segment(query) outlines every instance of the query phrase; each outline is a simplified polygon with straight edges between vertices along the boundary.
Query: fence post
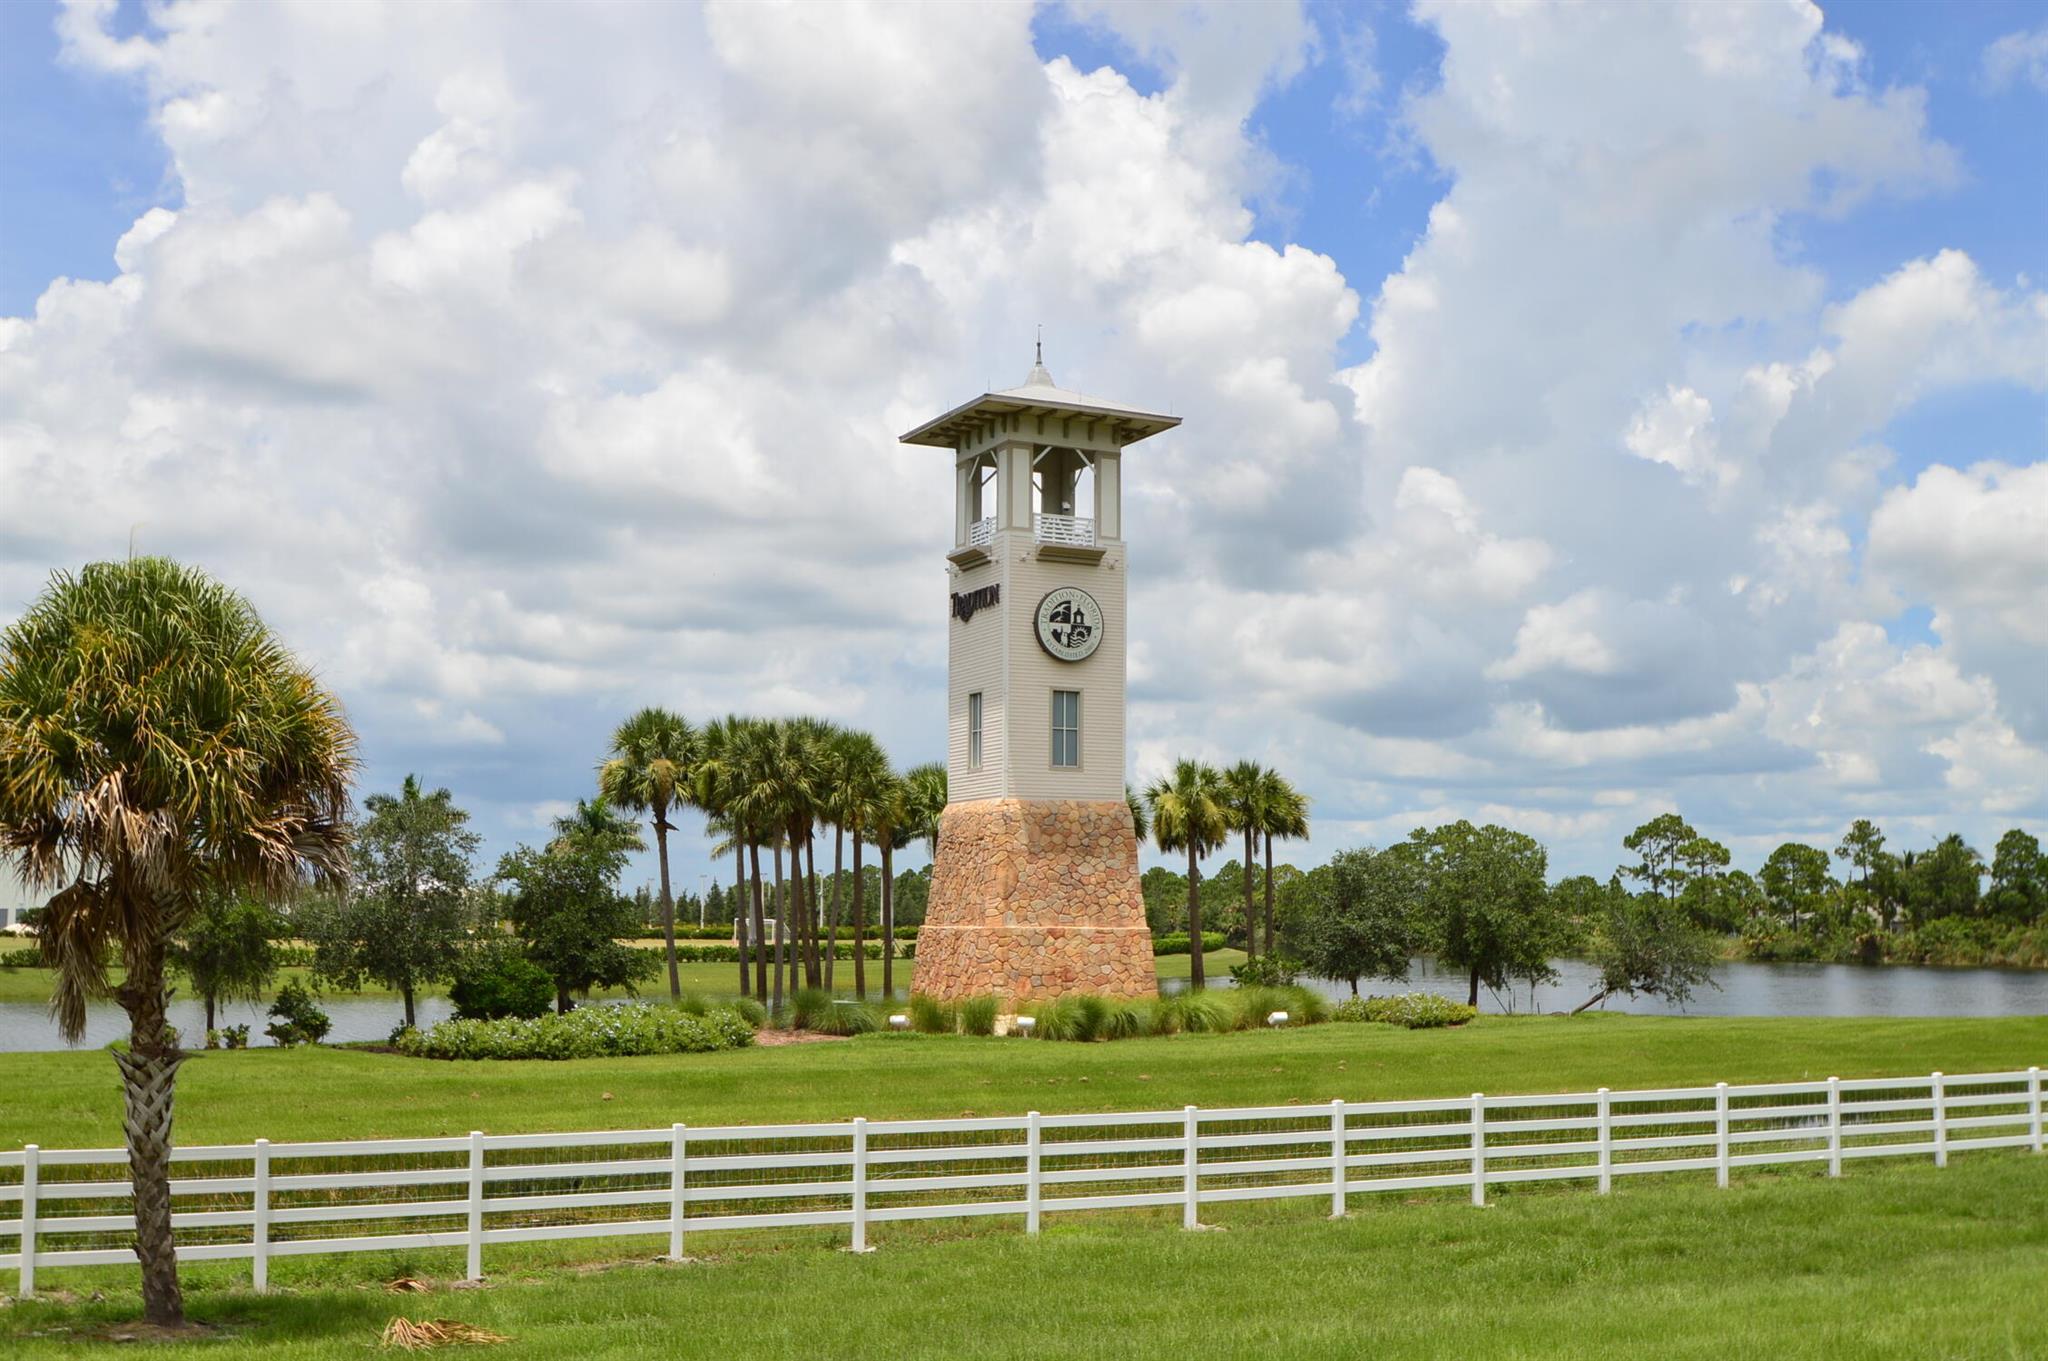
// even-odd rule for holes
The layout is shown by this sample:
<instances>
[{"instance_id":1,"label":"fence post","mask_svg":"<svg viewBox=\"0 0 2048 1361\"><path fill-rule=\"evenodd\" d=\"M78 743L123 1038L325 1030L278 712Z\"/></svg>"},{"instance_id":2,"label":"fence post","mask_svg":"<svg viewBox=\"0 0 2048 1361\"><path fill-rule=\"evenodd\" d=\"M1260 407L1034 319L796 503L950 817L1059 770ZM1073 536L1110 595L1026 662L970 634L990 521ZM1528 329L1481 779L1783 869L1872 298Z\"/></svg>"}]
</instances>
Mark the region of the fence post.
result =
<instances>
[{"instance_id":1,"label":"fence post","mask_svg":"<svg viewBox=\"0 0 2048 1361\"><path fill-rule=\"evenodd\" d=\"M1832 1075L1828 1080L1828 1170L1830 1178L1841 1176L1842 1150L1842 1115L1840 1078Z\"/></svg>"},{"instance_id":2,"label":"fence post","mask_svg":"<svg viewBox=\"0 0 2048 1361\"><path fill-rule=\"evenodd\" d=\"M1331 1101L1332 1183L1331 1217L1340 1218L1346 1214L1348 1193L1347 1144L1348 1124L1345 1102L1341 1097Z\"/></svg>"},{"instance_id":3,"label":"fence post","mask_svg":"<svg viewBox=\"0 0 2048 1361\"><path fill-rule=\"evenodd\" d=\"M2028 1071L2030 1112L2031 1116L2031 1149L2038 1155L2044 1151L2043 1134L2043 1114L2041 1070L2038 1066L2031 1066Z\"/></svg>"},{"instance_id":4,"label":"fence post","mask_svg":"<svg viewBox=\"0 0 2048 1361\"><path fill-rule=\"evenodd\" d=\"M481 1262L483 1223L484 1155L483 1133L479 1131L471 1131L469 1152L467 1280L476 1281L482 1278Z\"/></svg>"},{"instance_id":5,"label":"fence post","mask_svg":"<svg viewBox=\"0 0 2048 1361\"><path fill-rule=\"evenodd\" d=\"M1472 1202L1474 1206L1484 1207L1485 1202L1484 1096L1475 1092L1471 1098L1471 1158Z\"/></svg>"},{"instance_id":6,"label":"fence post","mask_svg":"<svg viewBox=\"0 0 2048 1361\"><path fill-rule=\"evenodd\" d=\"M1612 1134L1610 1089L1601 1086L1596 1092L1597 1112L1598 1170L1597 1190L1601 1194L1610 1193L1612 1185Z\"/></svg>"},{"instance_id":7,"label":"fence post","mask_svg":"<svg viewBox=\"0 0 2048 1361\"><path fill-rule=\"evenodd\" d=\"M24 1148L21 1221L19 1253L20 1257L18 1295L25 1300L35 1295L35 1268L39 1175L39 1145L27 1144Z\"/></svg>"},{"instance_id":8,"label":"fence post","mask_svg":"<svg viewBox=\"0 0 2048 1361\"><path fill-rule=\"evenodd\" d=\"M1945 1168L1947 1164L1947 1115L1945 1101L1945 1083L1943 1073L1937 1070L1931 1075L1930 1086L1933 1113L1935 1166Z\"/></svg>"},{"instance_id":9,"label":"fence post","mask_svg":"<svg viewBox=\"0 0 2048 1361\"><path fill-rule=\"evenodd\" d=\"M1195 1229L1198 1224L1199 1198L1198 1147L1198 1108L1192 1104L1184 1107L1184 1200L1183 1229Z\"/></svg>"},{"instance_id":10,"label":"fence post","mask_svg":"<svg viewBox=\"0 0 2048 1361\"><path fill-rule=\"evenodd\" d=\"M669 1257L671 1261L679 1261L683 1258L686 1209L686 1124L679 1122L672 1124L671 1208Z\"/></svg>"},{"instance_id":11,"label":"fence post","mask_svg":"<svg viewBox=\"0 0 2048 1361\"><path fill-rule=\"evenodd\" d=\"M252 1246L252 1283L255 1292L264 1293L268 1289L271 1195L270 1143L266 1138L255 1139Z\"/></svg>"},{"instance_id":12,"label":"fence post","mask_svg":"<svg viewBox=\"0 0 2048 1361\"><path fill-rule=\"evenodd\" d=\"M853 1122L852 1252L864 1253L870 1250L867 1243L868 1206L867 1201L868 1171L866 1118L856 1117Z\"/></svg>"},{"instance_id":13,"label":"fence post","mask_svg":"<svg viewBox=\"0 0 2048 1361\"><path fill-rule=\"evenodd\" d=\"M1721 1082L1716 1085L1716 1179L1717 1187L1728 1188L1730 1164L1728 1083Z\"/></svg>"},{"instance_id":14,"label":"fence post","mask_svg":"<svg viewBox=\"0 0 2048 1361\"><path fill-rule=\"evenodd\" d=\"M1033 1110L1027 1116L1027 1233L1039 1234L1041 1223L1042 1197L1042 1141L1040 1112Z\"/></svg>"}]
</instances>

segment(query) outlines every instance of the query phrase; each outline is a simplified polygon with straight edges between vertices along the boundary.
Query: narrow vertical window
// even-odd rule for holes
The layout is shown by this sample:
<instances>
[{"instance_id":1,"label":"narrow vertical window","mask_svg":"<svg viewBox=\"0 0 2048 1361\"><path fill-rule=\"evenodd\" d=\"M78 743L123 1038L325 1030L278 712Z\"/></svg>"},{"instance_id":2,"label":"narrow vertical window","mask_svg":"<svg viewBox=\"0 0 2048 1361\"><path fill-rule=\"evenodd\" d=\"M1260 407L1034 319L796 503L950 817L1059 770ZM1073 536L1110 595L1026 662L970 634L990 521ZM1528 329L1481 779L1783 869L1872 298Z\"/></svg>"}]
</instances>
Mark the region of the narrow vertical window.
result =
<instances>
[{"instance_id":1,"label":"narrow vertical window","mask_svg":"<svg viewBox=\"0 0 2048 1361\"><path fill-rule=\"evenodd\" d=\"M968 697L968 767L971 771L980 769L983 761L983 692L971 692Z\"/></svg>"},{"instance_id":2,"label":"narrow vertical window","mask_svg":"<svg viewBox=\"0 0 2048 1361\"><path fill-rule=\"evenodd\" d=\"M1080 693L1076 691L1055 690L1052 696L1052 766L1057 767L1077 768L1080 764L1079 726Z\"/></svg>"}]
</instances>

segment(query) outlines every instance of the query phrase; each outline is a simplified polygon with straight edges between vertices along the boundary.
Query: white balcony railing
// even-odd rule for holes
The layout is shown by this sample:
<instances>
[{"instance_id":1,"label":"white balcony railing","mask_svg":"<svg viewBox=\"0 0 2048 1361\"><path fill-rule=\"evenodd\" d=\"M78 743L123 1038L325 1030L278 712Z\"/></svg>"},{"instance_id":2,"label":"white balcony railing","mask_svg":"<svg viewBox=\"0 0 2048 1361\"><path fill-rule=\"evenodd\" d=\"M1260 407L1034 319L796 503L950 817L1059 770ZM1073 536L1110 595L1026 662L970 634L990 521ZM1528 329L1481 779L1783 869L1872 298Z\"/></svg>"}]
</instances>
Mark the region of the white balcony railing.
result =
<instances>
[{"instance_id":1,"label":"white balcony railing","mask_svg":"<svg viewBox=\"0 0 2048 1361\"><path fill-rule=\"evenodd\" d=\"M995 517L991 516L974 521L969 527L967 541L969 547L986 548L992 544L995 527Z\"/></svg>"},{"instance_id":2,"label":"white balcony railing","mask_svg":"<svg viewBox=\"0 0 2048 1361\"><path fill-rule=\"evenodd\" d=\"M1095 521L1091 518L1041 513L1034 516L1035 539L1040 543L1089 548L1096 547Z\"/></svg>"}]
</instances>

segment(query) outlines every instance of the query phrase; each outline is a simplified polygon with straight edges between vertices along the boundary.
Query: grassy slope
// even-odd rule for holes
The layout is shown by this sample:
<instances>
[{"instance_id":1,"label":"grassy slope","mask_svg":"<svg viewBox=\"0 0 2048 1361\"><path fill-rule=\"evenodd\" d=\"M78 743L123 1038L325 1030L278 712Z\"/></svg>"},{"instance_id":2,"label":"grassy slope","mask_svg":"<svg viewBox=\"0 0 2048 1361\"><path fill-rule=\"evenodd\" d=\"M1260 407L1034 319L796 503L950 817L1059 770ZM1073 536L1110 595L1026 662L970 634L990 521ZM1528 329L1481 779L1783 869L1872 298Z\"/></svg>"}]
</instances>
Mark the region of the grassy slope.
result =
<instances>
[{"instance_id":1,"label":"grassy slope","mask_svg":"<svg viewBox=\"0 0 2048 1361\"><path fill-rule=\"evenodd\" d=\"M1954 1019L1727 1019L1588 1016L1577 1018L1485 1018L1459 1030L1408 1032L1378 1026L1328 1025L1291 1031L1069 1045L1040 1041L877 1035L853 1041L703 1055L549 1063L443 1063L361 1051L265 1049L198 1055L181 1074L177 1132L182 1142L445 1134L791 1120L1129 1109L1464 1094L1578 1090L1691 1082L1776 1080L2022 1067L2048 1058L2048 1018ZM112 1063L96 1052L0 1055L0 1148L34 1140L47 1147L112 1145L120 1140L119 1090Z\"/></svg>"},{"instance_id":2,"label":"grassy slope","mask_svg":"<svg viewBox=\"0 0 2048 1361\"><path fill-rule=\"evenodd\" d=\"M194 1267L194 1314L234 1330L194 1355L360 1356L390 1315L463 1318L515 1337L497 1356L643 1356L653 1335L672 1356L1244 1356L1377 1353L1422 1357L2027 1356L2048 1317L2037 1283L2048 1266L2048 1159L1971 1153L1951 1166L1857 1164L1835 1185L1805 1169L1742 1175L1729 1193L1693 1176L1627 1184L1605 1201L1574 1187L1510 1192L1482 1213L1451 1195L1358 1198L1351 1220L1326 1224L1313 1202L1220 1206L1205 1214L1231 1232L1183 1235L1168 1215L1055 1216L1041 1241L1025 1241L1012 1221L882 1227L874 1256L851 1258L831 1231L761 1242L709 1235L692 1245L706 1260L684 1267L625 1266L593 1273L564 1265L656 1249L601 1241L564 1253L494 1251L491 1290L425 1299L382 1294L378 1278L456 1271L453 1252L280 1262L281 1294L258 1300L240 1291L246 1267ZM1089 1045L893 1036L734 1054L557 1064L439 1064L350 1051L253 1051L195 1059L181 1084L182 1141L647 1125L742 1120L1074 1110L1638 1085L2026 1066L2048 1052L2048 1019L1819 1021L1629 1018L1487 1019L1459 1031L1410 1033L1365 1026ZM0 1055L0 1143L109 1144L118 1140L118 1094L110 1063L96 1054ZM50 1286L107 1289L104 1303L38 1303L0 1312L0 1336L10 1357L95 1355L67 1333L134 1316L133 1272L55 1273Z\"/></svg>"}]
</instances>

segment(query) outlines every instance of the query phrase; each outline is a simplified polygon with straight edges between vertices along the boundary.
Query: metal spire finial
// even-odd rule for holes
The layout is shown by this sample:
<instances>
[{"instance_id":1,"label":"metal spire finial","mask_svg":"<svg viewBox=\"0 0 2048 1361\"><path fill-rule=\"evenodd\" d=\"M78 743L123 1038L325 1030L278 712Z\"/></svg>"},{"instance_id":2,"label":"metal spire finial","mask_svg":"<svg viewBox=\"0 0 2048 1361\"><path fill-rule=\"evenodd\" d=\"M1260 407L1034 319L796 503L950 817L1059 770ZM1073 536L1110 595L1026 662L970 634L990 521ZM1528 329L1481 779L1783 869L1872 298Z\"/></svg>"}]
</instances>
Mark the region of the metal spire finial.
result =
<instances>
[{"instance_id":1,"label":"metal spire finial","mask_svg":"<svg viewBox=\"0 0 2048 1361\"><path fill-rule=\"evenodd\" d=\"M1035 341L1034 364L1025 381L1025 386L1057 387L1057 385L1043 363L1042 324L1037 326L1037 337Z\"/></svg>"}]
</instances>

